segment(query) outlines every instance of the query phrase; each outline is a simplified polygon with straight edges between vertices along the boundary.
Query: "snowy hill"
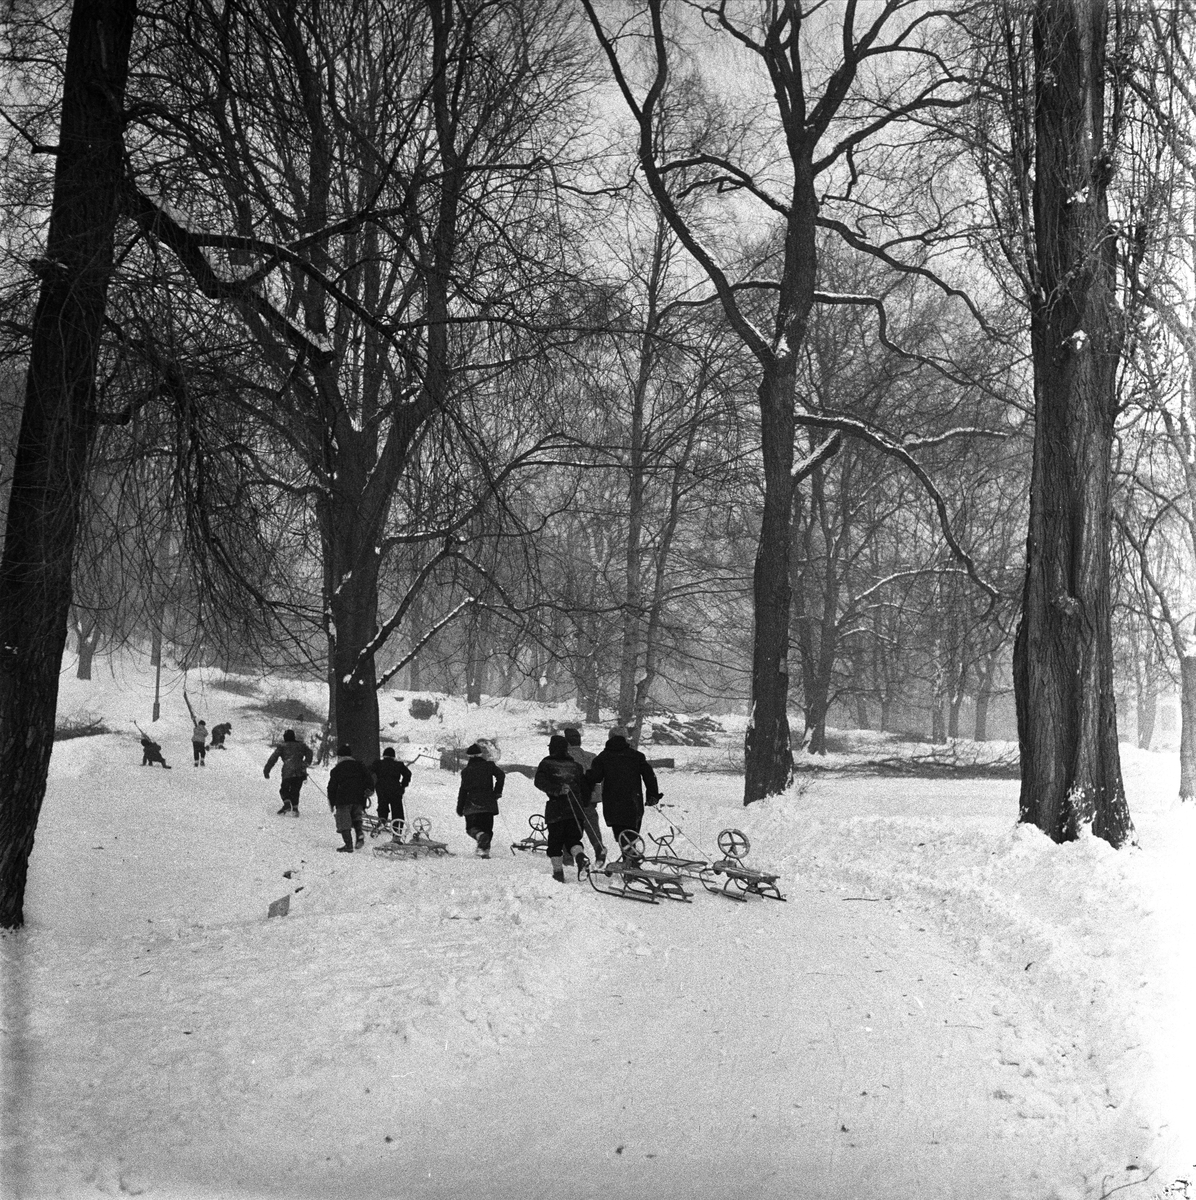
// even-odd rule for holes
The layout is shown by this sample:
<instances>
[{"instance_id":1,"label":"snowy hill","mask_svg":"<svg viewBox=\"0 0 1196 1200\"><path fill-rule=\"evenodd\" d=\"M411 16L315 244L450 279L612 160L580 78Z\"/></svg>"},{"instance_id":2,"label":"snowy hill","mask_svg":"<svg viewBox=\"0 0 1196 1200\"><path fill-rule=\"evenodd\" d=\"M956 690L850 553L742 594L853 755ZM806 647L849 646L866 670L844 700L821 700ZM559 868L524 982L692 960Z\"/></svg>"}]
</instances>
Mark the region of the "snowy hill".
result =
<instances>
[{"instance_id":1,"label":"snowy hill","mask_svg":"<svg viewBox=\"0 0 1196 1200\"><path fill-rule=\"evenodd\" d=\"M495 700L476 709L444 696L430 721L410 716L410 696L382 698L384 734L414 766L408 815L428 817L455 857L395 863L369 853L339 855L318 768L305 788L299 821L278 817L277 779L261 777L286 699L323 712L318 685L238 680L230 692L218 672L191 672L186 689L200 716L234 724L228 747L193 769L181 680L172 680L154 733L174 770L141 767L135 720L147 727L154 680L129 658L85 684L64 674L60 712L99 715L114 733L58 743L30 870L25 931L4 936L4 1196L317 1197L844 1197L1014 1199L1184 1195L1193 1167L1190 913L1196 814L1174 803L1175 759L1124 751L1139 847L1118 853L1095 839L1060 848L1015 822L1017 783L819 774L785 798L742 809L742 778L720 772L743 734L731 726L715 747L659 747L679 768L660 773L668 808L645 818L649 834L679 825L689 851L712 854L719 829L736 825L752 838L751 862L780 871L788 902L733 903L697 888L692 904L639 905L598 895L582 882L552 883L544 857L505 853L541 804L528 779L510 774L489 862L475 859L455 811L456 776L437 768L437 748L493 738L504 761L535 763L545 751L544 723L574 721L577 712ZM270 902L290 896L288 916L266 919ZM587 727L584 744L598 750L604 730Z\"/></svg>"}]
</instances>

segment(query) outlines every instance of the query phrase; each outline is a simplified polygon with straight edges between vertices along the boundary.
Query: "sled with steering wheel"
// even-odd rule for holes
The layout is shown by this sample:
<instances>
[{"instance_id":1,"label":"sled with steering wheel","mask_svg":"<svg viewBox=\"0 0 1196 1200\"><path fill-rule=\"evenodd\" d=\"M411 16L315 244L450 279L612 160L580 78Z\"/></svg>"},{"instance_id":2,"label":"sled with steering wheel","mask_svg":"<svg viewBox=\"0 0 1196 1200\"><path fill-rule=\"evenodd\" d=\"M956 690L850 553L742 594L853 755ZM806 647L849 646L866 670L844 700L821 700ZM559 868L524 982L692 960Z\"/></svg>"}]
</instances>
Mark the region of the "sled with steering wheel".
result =
<instances>
[{"instance_id":1,"label":"sled with steering wheel","mask_svg":"<svg viewBox=\"0 0 1196 1200\"><path fill-rule=\"evenodd\" d=\"M452 854L446 843L430 838L431 822L427 817L418 817L411 821L397 820L388 823L393 832L392 840L374 847L375 856L397 859L412 859L424 856L448 856Z\"/></svg>"},{"instance_id":2,"label":"sled with steering wheel","mask_svg":"<svg viewBox=\"0 0 1196 1200\"><path fill-rule=\"evenodd\" d=\"M620 836L621 859L606 862L602 867L589 867L586 872L591 886L599 893L642 902L655 904L660 898L690 903L693 895L684 889L676 872L653 869L645 864L643 839L636 833L627 829Z\"/></svg>"},{"instance_id":3,"label":"sled with steering wheel","mask_svg":"<svg viewBox=\"0 0 1196 1200\"><path fill-rule=\"evenodd\" d=\"M547 827L544 815L536 813L529 817L529 825L532 832L527 836L511 844L511 852L522 851L534 853L547 851Z\"/></svg>"},{"instance_id":4,"label":"sled with steering wheel","mask_svg":"<svg viewBox=\"0 0 1196 1200\"><path fill-rule=\"evenodd\" d=\"M724 857L713 864L699 877L707 891L743 902L753 895L783 901L787 899L780 893L777 883L778 875L749 868L742 864L750 849L750 840L740 829L724 829L718 836L717 844Z\"/></svg>"}]
</instances>

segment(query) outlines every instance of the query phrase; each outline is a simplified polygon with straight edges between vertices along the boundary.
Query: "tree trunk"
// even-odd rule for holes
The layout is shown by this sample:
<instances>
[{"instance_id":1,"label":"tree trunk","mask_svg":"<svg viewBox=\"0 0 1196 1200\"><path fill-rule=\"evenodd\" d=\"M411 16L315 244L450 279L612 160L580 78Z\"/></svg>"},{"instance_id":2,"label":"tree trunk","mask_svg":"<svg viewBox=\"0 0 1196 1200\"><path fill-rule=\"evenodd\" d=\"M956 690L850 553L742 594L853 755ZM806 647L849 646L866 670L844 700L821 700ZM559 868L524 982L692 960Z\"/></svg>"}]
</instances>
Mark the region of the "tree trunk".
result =
<instances>
[{"instance_id":1,"label":"tree trunk","mask_svg":"<svg viewBox=\"0 0 1196 1200\"><path fill-rule=\"evenodd\" d=\"M1036 103L1034 207L1038 288L1030 303L1036 415L1023 612L1016 639L1014 675L1022 771L1019 820L1035 824L1057 842L1075 839L1084 827L1118 847L1133 834L1120 771L1113 685L1109 573L1110 479L1120 337L1114 296L1115 238L1109 224L1106 198L1109 164L1103 143L1106 7L1100 0L1038 0L1034 21Z\"/></svg>"},{"instance_id":2,"label":"tree trunk","mask_svg":"<svg viewBox=\"0 0 1196 1200\"><path fill-rule=\"evenodd\" d=\"M99 623L92 617L76 618L75 629L77 640L77 666L76 677L81 680L91 680L93 661L102 635Z\"/></svg>"},{"instance_id":3,"label":"tree trunk","mask_svg":"<svg viewBox=\"0 0 1196 1200\"><path fill-rule=\"evenodd\" d=\"M785 791L792 778L793 765L788 717L791 523L793 487L792 474L795 428L793 402L795 382L794 367L791 363L765 371L759 390L764 476L764 502L753 579L755 625L753 644L751 714L745 739L745 804Z\"/></svg>"},{"instance_id":4,"label":"tree trunk","mask_svg":"<svg viewBox=\"0 0 1196 1200\"><path fill-rule=\"evenodd\" d=\"M1158 692L1157 684L1152 676L1140 682L1136 695L1136 741L1139 749L1149 750L1152 743L1156 719Z\"/></svg>"},{"instance_id":5,"label":"tree trunk","mask_svg":"<svg viewBox=\"0 0 1196 1200\"><path fill-rule=\"evenodd\" d=\"M857 728L861 730L866 730L870 729L868 704L866 697L862 694L856 695L856 716Z\"/></svg>"},{"instance_id":6,"label":"tree trunk","mask_svg":"<svg viewBox=\"0 0 1196 1200\"><path fill-rule=\"evenodd\" d=\"M62 116L45 258L37 265L42 284L35 314L22 420L16 450L0 576L0 864L0 928L21 926L27 869L45 789L54 733L59 675L72 595L72 559L95 422L95 373L110 274L123 171L123 101L135 14L134 0L76 0L71 16L63 83Z\"/></svg>"},{"instance_id":7,"label":"tree trunk","mask_svg":"<svg viewBox=\"0 0 1196 1200\"><path fill-rule=\"evenodd\" d=\"M974 736L975 741L987 741L987 716L992 695L997 661L997 654L993 652L986 656L983 672L977 689L975 713Z\"/></svg>"},{"instance_id":8,"label":"tree trunk","mask_svg":"<svg viewBox=\"0 0 1196 1200\"><path fill-rule=\"evenodd\" d=\"M1196 655L1185 655L1181 660L1181 720L1180 743L1180 780L1179 793L1181 801L1190 801L1196 798Z\"/></svg>"}]
</instances>

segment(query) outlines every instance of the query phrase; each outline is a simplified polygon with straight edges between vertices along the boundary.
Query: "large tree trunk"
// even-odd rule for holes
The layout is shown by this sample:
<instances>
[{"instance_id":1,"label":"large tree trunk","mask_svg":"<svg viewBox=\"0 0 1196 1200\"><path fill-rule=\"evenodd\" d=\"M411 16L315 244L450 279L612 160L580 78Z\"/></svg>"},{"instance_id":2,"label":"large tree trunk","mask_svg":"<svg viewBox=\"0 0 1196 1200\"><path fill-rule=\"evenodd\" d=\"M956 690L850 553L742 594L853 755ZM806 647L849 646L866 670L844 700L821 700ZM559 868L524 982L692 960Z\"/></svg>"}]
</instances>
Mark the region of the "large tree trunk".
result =
<instances>
[{"instance_id":1,"label":"large tree trunk","mask_svg":"<svg viewBox=\"0 0 1196 1200\"><path fill-rule=\"evenodd\" d=\"M1139 749L1149 750L1152 744L1157 712L1158 686L1153 678L1147 678L1140 683L1136 693L1136 742Z\"/></svg>"},{"instance_id":2,"label":"large tree trunk","mask_svg":"<svg viewBox=\"0 0 1196 1200\"><path fill-rule=\"evenodd\" d=\"M102 632L99 623L92 615L76 617L75 626L77 653L77 662L76 677L81 680L91 680L93 660L102 636Z\"/></svg>"},{"instance_id":3,"label":"large tree trunk","mask_svg":"<svg viewBox=\"0 0 1196 1200\"><path fill-rule=\"evenodd\" d=\"M40 262L41 290L35 314L24 406L13 471L0 582L0 928L21 926L28 861L44 796L54 733L60 664L66 638L72 590L72 560L88 458L95 426L95 372L110 273L123 167L123 101L135 14L135 0L77 0L71 16L64 76L61 126L45 258Z\"/></svg>"},{"instance_id":4,"label":"large tree trunk","mask_svg":"<svg viewBox=\"0 0 1196 1200\"><path fill-rule=\"evenodd\" d=\"M785 791L792 778L793 765L788 717L790 590L790 555L795 421L793 406L795 379L792 363L766 371L759 388L764 476L764 504L753 579L755 625L753 646L751 714L745 740L745 804Z\"/></svg>"},{"instance_id":5,"label":"large tree trunk","mask_svg":"<svg viewBox=\"0 0 1196 1200\"><path fill-rule=\"evenodd\" d=\"M1181 660L1181 719L1180 742L1180 778L1179 793L1181 801L1189 801L1196 798L1196 655L1184 655Z\"/></svg>"},{"instance_id":6,"label":"large tree trunk","mask_svg":"<svg viewBox=\"0 0 1196 1200\"><path fill-rule=\"evenodd\" d=\"M1034 823L1056 841L1073 840L1085 826L1116 847L1133 834L1120 771L1114 698L1110 622L1109 551L1111 454L1120 340L1114 296L1114 235L1109 224L1106 199L1109 165L1103 142L1106 10L1101 0L1039 0L1035 14L1036 111L1035 230L1039 290L1030 302L1036 414L1023 613L1016 640L1014 673L1022 770L1020 821Z\"/></svg>"}]
</instances>

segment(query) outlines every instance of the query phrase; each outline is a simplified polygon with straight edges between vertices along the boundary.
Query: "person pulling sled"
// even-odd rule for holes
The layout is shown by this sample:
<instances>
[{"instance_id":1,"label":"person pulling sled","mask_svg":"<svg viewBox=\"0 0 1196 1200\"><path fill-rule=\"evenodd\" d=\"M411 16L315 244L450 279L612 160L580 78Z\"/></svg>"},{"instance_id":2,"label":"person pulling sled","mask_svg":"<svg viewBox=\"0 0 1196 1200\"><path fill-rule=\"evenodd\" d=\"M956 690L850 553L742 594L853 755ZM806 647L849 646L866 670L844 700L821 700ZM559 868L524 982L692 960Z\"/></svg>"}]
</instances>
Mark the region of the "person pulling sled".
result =
<instances>
[{"instance_id":1,"label":"person pulling sled","mask_svg":"<svg viewBox=\"0 0 1196 1200\"><path fill-rule=\"evenodd\" d=\"M564 882L563 860L566 851L576 868L578 879L582 878L589 866L582 843L583 800L590 793L582 766L570 756L566 738L560 734L549 737L549 755L540 761L533 778L533 786L547 794L544 815L547 828L547 854L551 862L554 881Z\"/></svg>"},{"instance_id":2,"label":"person pulling sled","mask_svg":"<svg viewBox=\"0 0 1196 1200\"><path fill-rule=\"evenodd\" d=\"M406 788L411 784L412 774L407 764L397 759L393 747L386 747L382 756L369 770L373 778L377 800L377 817L381 822L405 820L403 801Z\"/></svg>"},{"instance_id":3,"label":"person pulling sled","mask_svg":"<svg viewBox=\"0 0 1196 1200\"><path fill-rule=\"evenodd\" d=\"M586 784L591 787L601 783L603 816L625 858L635 856L625 848L622 836L625 832L639 834L646 805L653 806L662 798L655 775L645 756L630 745L626 727L617 726L611 729L604 749L598 753L585 775Z\"/></svg>"},{"instance_id":4,"label":"person pulling sled","mask_svg":"<svg viewBox=\"0 0 1196 1200\"><path fill-rule=\"evenodd\" d=\"M337 748L337 761L328 778L327 793L330 809L334 813L337 832L341 833L344 845L336 847L337 852L352 853L355 848L362 849L365 843L363 826L366 802L374 789L373 781L367 768L353 757L351 746L342 742Z\"/></svg>"},{"instance_id":5,"label":"person pulling sled","mask_svg":"<svg viewBox=\"0 0 1196 1200\"><path fill-rule=\"evenodd\" d=\"M280 792L282 806L276 815L292 814L296 819L299 815L299 801L301 789L307 777L307 767L312 763L313 751L306 743L297 741L294 730L286 729L283 735L283 741L275 748L264 767L264 777L269 779L272 768L277 761L282 761Z\"/></svg>"}]
</instances>

